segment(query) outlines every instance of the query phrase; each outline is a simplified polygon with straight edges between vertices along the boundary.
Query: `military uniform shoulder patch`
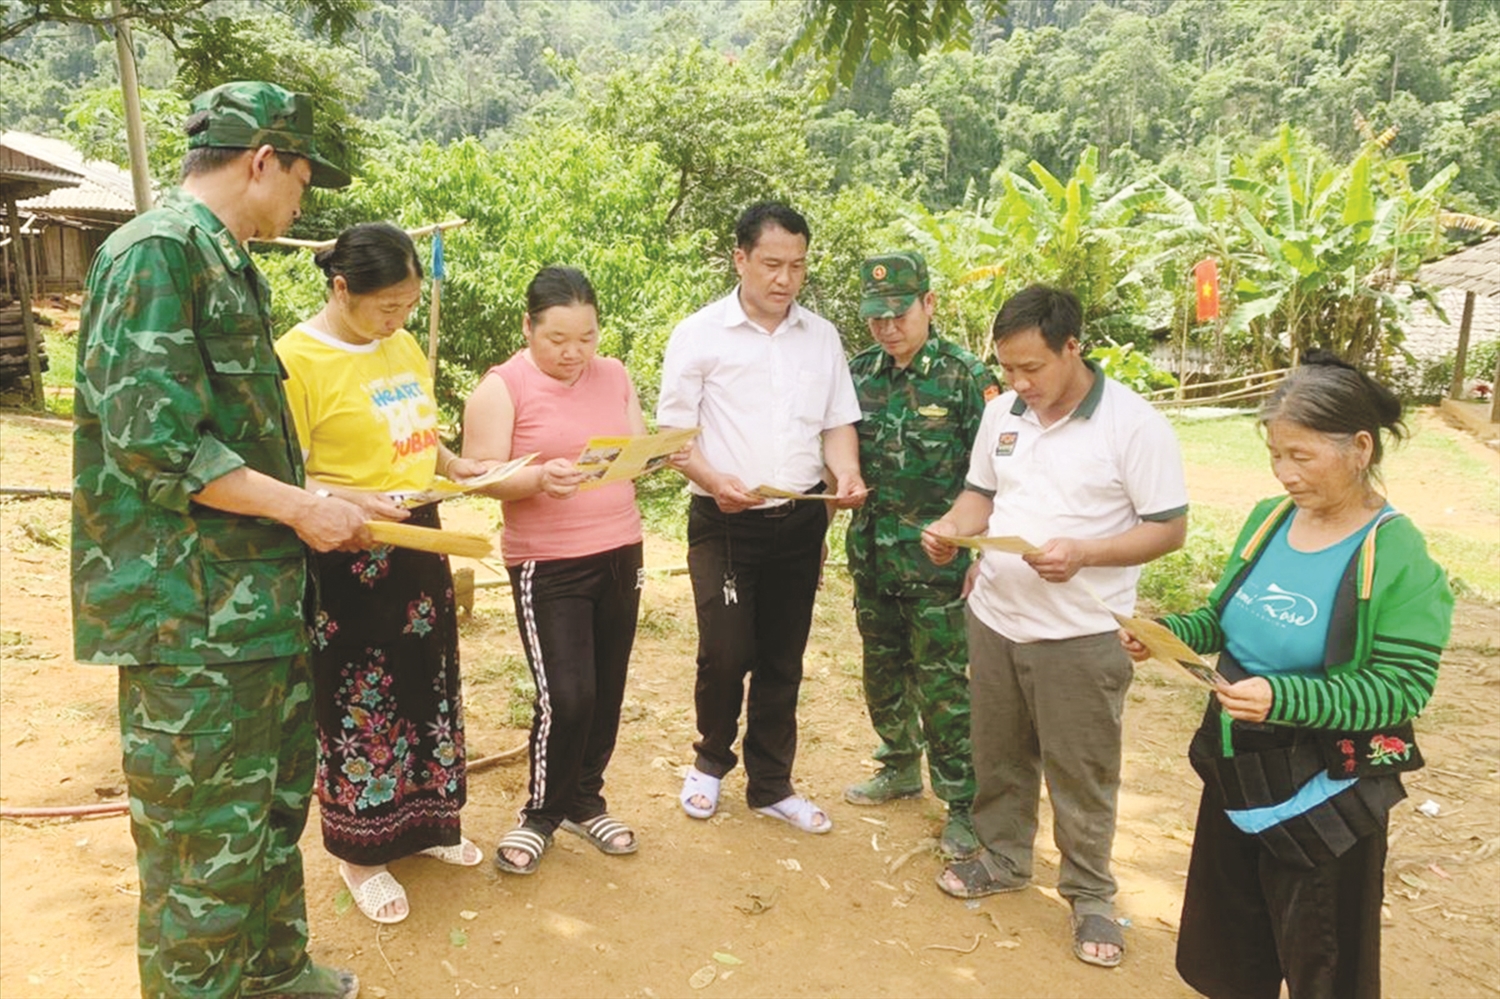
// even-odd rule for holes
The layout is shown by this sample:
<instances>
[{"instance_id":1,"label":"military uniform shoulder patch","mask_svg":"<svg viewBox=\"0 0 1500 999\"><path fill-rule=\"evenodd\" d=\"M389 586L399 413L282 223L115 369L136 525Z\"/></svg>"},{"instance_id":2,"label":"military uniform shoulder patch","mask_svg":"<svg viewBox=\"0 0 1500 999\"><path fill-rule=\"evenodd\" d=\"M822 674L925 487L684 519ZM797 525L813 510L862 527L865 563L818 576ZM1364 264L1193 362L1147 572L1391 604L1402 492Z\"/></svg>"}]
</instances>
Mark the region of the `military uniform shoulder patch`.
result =
<instances>
[{"instance_id":1,"label":"military uniform shoulder patch","mask_svg":"<svg viewBox=\"0 0 1500 999\"><path fill-rule=\"evenodd\" d=\"M949 410L941 406L930 404L919 407L917 411L919 415L929 418L941 418L949 415Z\"/></svg>"}]
</instances>

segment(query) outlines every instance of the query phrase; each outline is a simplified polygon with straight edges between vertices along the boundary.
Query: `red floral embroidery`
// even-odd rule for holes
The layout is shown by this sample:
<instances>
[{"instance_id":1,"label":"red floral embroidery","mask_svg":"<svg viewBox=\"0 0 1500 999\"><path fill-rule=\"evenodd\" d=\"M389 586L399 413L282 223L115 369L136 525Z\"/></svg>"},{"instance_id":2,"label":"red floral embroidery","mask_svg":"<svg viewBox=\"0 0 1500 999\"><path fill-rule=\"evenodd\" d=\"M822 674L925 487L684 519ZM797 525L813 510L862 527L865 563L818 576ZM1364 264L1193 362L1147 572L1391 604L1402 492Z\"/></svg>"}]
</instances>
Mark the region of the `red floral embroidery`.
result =
<instances>
[{"instance_id":1,"label":"red floral embroidery","mask_svg":"<svg viewBox=\"0 0 1500 999\"><path fill-rule=\"evenodd\" d=\"M1370 764L1375 765L1388 765L1408 759L1412 750L1411 746L1398 737L1389 737L1382 734L1375 734L1370 741Z\"/></svg>"}]
</instances>

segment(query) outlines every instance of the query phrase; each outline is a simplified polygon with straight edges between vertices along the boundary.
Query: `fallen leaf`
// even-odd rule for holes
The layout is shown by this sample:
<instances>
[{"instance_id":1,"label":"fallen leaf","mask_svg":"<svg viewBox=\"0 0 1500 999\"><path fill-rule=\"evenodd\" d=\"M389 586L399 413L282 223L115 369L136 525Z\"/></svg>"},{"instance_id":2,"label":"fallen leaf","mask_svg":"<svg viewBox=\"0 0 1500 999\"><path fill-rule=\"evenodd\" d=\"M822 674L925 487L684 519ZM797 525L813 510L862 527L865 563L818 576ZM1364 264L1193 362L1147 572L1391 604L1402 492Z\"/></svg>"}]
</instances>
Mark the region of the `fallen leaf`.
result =
<instances>
[{"instance_id":1,"label":"fallen leaf","mask_svg":"<svg viewBox=\"0 0 1500 999\"><path fill-rule=\"evenodd\" d=\"M465 947L468 941L468 936L466 932L458 927L450 930L449 936L450 944L455 947Z\"/></svg>"},{"instance_id":2,"label":"fallen leaf","mask_svg":"<svg viewBox=\"0 0 1500 999\"><path fill-rule=\"evenodd\" d=\"M1426 890L1427 886L1420 878L1415 875L1405 872L1398 874L1398 879L1409 887L1419 891Z\"/></svg>"},{"instance_id":3,"label":"fallen leaf","mask_svg":"<svg viewBox=\"0 0 1500 999\"><path fill-rule=\"evenodd\" d=\"M354 906L354 902L351 892L346 888L340 890L335 896L333 902L335 910L337 916L343 916Z\"/></svg>"},{"instance_id":4,"label":"fallen leaf","mask_svg":"<svg viewBox=\"0 0 1500 999\"><path fill-rule=\"evenodd\" d=\"M744 962L733 954L722 952L714 952L712 956L714 960L721 964L733 966L736 965L742 965Z\"/></svg>"},{"instance_id":5,"label":"fallen leaf","mask_svg":"<svg viewBox=\"0 0 1500 999\"><path fill-rule=\"evenodd\" d=\"M459 914L462 919L471 921L477 918L479 912L472 910L462 910Z\"/></svg>"},{"instance_id":6,"label":"fallen leaf","mask_svg":"<svg viewBox=\"0 0 1500 999\"><path fill-rule=\"evenodd\" d=\"M713 964L708 964L695 971L688 980L689 985L696 990L701 990L711 984L717 976L717 970Z\"/></svg>"}]
</instances>

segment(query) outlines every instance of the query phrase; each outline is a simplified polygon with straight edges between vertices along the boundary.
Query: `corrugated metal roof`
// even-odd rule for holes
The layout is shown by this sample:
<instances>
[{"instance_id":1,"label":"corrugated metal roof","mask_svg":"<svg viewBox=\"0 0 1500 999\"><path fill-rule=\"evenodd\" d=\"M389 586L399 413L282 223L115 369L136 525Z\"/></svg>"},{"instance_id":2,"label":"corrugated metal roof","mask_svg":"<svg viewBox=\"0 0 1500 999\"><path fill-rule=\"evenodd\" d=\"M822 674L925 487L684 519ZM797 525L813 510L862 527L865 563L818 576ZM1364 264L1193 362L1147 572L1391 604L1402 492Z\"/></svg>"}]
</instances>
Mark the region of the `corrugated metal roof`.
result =
<instances>
[{"instance_id":1,"label":"corrugated metal roof","mask_svg":"<svg viewBox=\"0 0 1500 999\"><path fill-rule=\"evenodd\" d=\"M27 203L24 199L30 199L40 194L80 183L80 179L77 175L58 170L21 167L17 165L0 164L0 195L7 199L18 199L18 208Z\"/></svg>"},{"instance_id":2,"label":"corrugated metal roof","mask_svg":"<svg viewBox=\"0 0 1500 999\"><path fill-rule=\"evenodd\" d=\"M92 217L113 216L123 219L135 215L133 186L130 173L104 161L85 159L79 151L63 140L20 132L7 131L0 134L0 149L13 152L75 175L81 178L76 187L59 189L21 202L18 206L25 211L64 216L75 211Z\"/></svg>"},{"instance_id":3,"label":"corrugated metal roof","mask_svg":"<svg viewBox=\"0 0 1500 999\"><path fill-rule=\"evenodd\" d=\"M1423 265L1418 272L1419 280L1442 287L1459 289L1487 296L1500 295L1500 236L1492 236L1484 241Z\"/></svg>"}]
</instances>

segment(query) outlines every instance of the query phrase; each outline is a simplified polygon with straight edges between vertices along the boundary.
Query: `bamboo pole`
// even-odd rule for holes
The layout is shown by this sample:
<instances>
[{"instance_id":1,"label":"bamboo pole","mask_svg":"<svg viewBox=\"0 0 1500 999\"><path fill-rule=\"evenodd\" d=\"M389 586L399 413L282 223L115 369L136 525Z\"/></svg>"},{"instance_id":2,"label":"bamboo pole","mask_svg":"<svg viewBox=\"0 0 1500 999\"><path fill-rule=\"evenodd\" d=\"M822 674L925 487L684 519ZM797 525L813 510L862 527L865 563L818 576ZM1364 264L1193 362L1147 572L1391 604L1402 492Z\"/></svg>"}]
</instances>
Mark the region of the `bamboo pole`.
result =
<instances>
[{"instance_id":1,"label":"bamboo pole","mask_svg":"<svg viewBox=\"0 0 1500 999\"><path fill-rule=\"evenodd\" d=\"M1278 378L1283 377L1292 369L1286 368L1265 372L1260 372L1228 379L1194 384L1191 388L1196 389L1212 388L1265 378ZM1177 393L1176 387L1170 387L1145 393L1145 397L1149 400L1153 400L1158 396L1163 396Z\"/></svg>"},{"instance_id":2,"label":"bamboo pole","mask_svg":"<svg viewBox=\"0 0 1500 999\"><path fill-rule=\"evenodd\" d=\"M432 278L430 307L429 311L428 356L430 373L435 385L438 370L439 326L443 280L445 275L442 228L437 228L434 233L431 273Z\"/></svg>"},{"instance_id":3,"label":"bamboo pole","mask_svg":"<svg viewBox=\"0 0 1500 999\"><path fill-rule=\"evenodd\" d=\"M1463 383L1465 379L1467 357L1476 298L1475 291L1466 291L1452 378L1449 389L1449 399L1460 400L1463 395Z\"/></svg>"},{"instance_id":4,"label":"bamboo pole","mask_svg":"<svg viewBox=\"0 0 1500 999\"><path fill-rule=\"evenodd\" d=\"M1153 401L1152 405L1162 408L1180 408L1192 406L1209 406L1234 401L1246 401L1267 394L1275 389L1278 382L1269 382L1261 385L1250 386L1217 396L1208 398L1180 399L1168 399Z\"/></svg>"},{"instance_id":5,"label":"bamboo pole","mask_svg":"<svg viewBox=\"0 0 1500 999\"><path fill-rule=\"evenodd\" d=\"M128 19L124 16L120 0L112 0L113 17L121 86L126 120L126 136L130 162L136 214L143 214L153 206L134 50Z\"/></svg>"}]
</instances>

